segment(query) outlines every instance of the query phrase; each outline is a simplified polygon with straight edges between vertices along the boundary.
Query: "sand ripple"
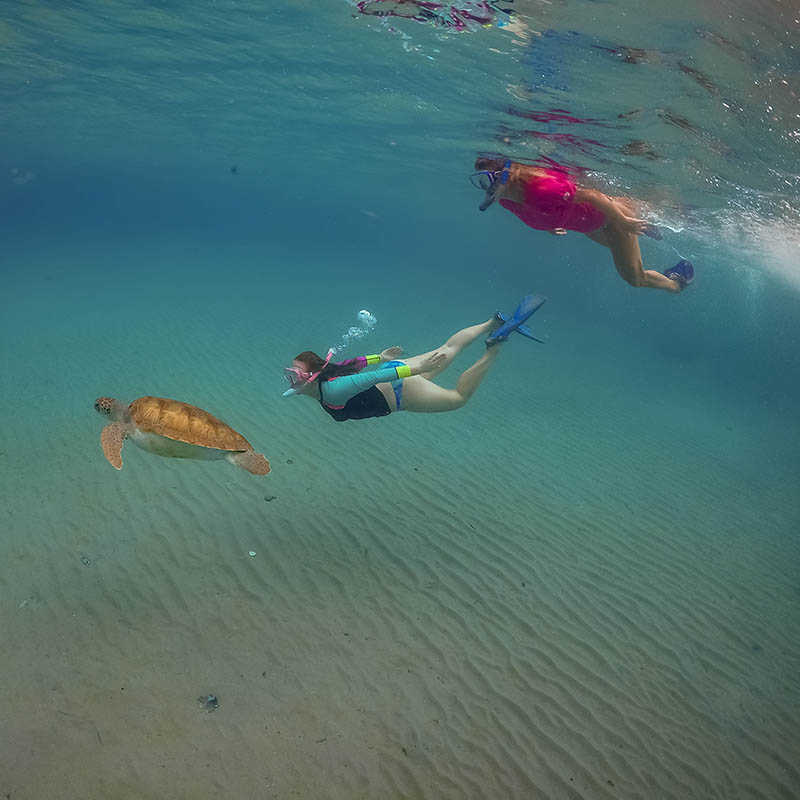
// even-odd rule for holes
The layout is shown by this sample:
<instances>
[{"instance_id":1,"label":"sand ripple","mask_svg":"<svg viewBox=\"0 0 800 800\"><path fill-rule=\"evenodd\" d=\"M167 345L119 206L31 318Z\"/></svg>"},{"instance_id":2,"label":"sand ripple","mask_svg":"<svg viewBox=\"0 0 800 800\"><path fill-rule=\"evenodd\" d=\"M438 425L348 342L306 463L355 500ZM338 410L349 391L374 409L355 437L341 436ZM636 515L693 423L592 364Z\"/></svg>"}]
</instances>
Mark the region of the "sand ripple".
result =
<instances>
[{"instance_id":1,"label":"sand ripple","mask_svg":"<svg viewBox=\"0 0 800 800\"><path fill-rule=\"evenodd\" d=\"M797 743L800 694L795 545L782 532L797 520L783 487L726 457L712 434L688 437L611 398L588 407L559 391L558 375L547 376L528 404L513 403L516 376L507 376L505 400L488 389L460 414L334 426L309 403L279 403L281 358L296 347L287 334L277 334L267 350L252 333L246 308L241 316L188 330L167 356L146 357L131 344L113 359L65 346L65 375L33 399L36 415L7 430L3 451L14 454L14 480L1 488L5 520L0 591L4 624L3 672L12 685L4 710L15 732L4 736L0 789L14 797L141 797L520 798L793 798L800 794ZM112 470L99 453L100 421L89 408L95 392L159 393L198 403L235 426L272 460L274 472L264 480L223 464L165 461L126 446L124 471ZM205 714L195 697L218 693L220 710ZM149 324L164 336L172 322L156 314ZM763 527L763 508L771 508L773 525Z\"/></svg>"}]
</instances>

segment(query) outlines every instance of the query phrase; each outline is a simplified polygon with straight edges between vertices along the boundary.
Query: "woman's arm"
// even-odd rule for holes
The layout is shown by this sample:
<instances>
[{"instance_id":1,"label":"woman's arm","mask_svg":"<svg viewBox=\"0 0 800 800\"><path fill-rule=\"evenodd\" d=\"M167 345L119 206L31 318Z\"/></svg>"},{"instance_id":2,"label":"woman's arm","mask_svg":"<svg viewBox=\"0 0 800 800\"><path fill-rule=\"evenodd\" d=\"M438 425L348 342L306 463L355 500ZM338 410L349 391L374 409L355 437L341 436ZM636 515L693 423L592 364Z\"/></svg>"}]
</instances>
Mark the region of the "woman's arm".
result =
<instances>
[{"instance_id":1,"label":"woman's arm","mask_svg":"<svg viewBox=\"0 0 800 800\"><path fill-rule=\"evenodd\" d=\"M342 407L354 396L382 382L388 382L407 377L412 374L411 368L405 365L383 367L364 373L358 373L334 378L323 382L320 387L322 399L325 404L334 407Z\"/></svg>"},{"instance_id":2,"label":"woman's arm","mask_svg":"<svg viewBox=\"0 0 800 800\"><path fill-rule=\"evenodd\" d=\"M325 404L334 407L342 407L355 395L379 383L389 382L436 369L446 357L444 354L434 353L414 368L404 365L381 367L366 373L359 373L335 378L323 382L320 387L322 399Z\"/></svg>"},{"instance_id":3,"label":"woman's arm","mask_svg":"<svg viewBox=\"0 0 800 800\"><path fill-rule=\"evenodd\" d=\"M402 347L390 347L378 354L367 355L345 360L340 362L336 362L336 366L351 366L362 371L365 367L387 362L397 358L402 352Z\"/></svg>"},{"instance_id":4,"label":"woman's arm","mask_svg":"<svg viewBox=\"0 0 800 800\"><path fill-rule=\"evenodd\" d=\"M340 362L336 362L336 366L343 366L352 367L360 371L369 365L380 363L380 355L368 355L366 356L360 356L350 359L345 360Z\"/></svg>"}]
</instances>

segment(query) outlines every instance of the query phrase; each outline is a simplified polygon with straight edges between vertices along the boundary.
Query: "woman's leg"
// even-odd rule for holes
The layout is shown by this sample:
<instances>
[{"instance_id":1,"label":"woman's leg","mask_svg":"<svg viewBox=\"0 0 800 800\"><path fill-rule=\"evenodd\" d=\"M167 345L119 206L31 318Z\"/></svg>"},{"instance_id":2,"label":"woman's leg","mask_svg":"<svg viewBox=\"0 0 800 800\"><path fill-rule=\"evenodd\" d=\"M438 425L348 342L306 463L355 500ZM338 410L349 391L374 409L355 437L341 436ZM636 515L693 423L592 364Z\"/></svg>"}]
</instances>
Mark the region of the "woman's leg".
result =
<instances>
[{"instance_id":1,"label":"woman's leg","mask_svg":"<svg viewBox=\"0 0 800 800\"><path fill-rule=\"evenodd\" d=\"M599 229L583 234L596 243L608 248L609 246L605 228L599 228Z\"/></svg>"},{"instance_id":2,"label":"woman's leg","mask_svg":"<svg viewBox=\"0 0 800 800\"><path fill-rule=\"evenodd\" d=\"M481 337L486 337L502 323L496 318L492 317L486 322L463 329L452 335L441 347L423 354L401 359L404 363L413 368L417 364L435 352L442 353L446 356L440 367L433 371L421 374L421 376L430 380L439 374L450 365L455 357L466 347Z\"/></svg>"},{"instance_id":3,"label":"woman's leg","mask_svg":"<svg viewBox=\"0 0 800 800\"><path fill-rule=\"evenodd\" d=\"M590 239L610 249L617 272L629 284L636 287L654 288L676 293L680 292L682 288L679 283L656 271L644 269L637 235L620 230L613 222L604 227L586 234ZM636 217L640 213L631 202L624 198L608 196L627 217Z\"/></svg>"},{"instance_id":4,"label":"woman's leg","mask_svg":"<svg viewBox=\"0 0 800 800\"><path fill-rule=\"evenodd\" d=\"M403 408L408 411L428 413L449 411L461 408L470 398L482 381L502 346L498 344L490 348L470 367L462 373L455 389L446 389L434 383L421 375L407 378L403 381ZM491 331L491 326L486 332Z\"/></svg>"},{"instance_id":5,"label":"woman's leg","mask_svg":"<svg viewBox=\"0 0 800 800\"><path fill-rule=\"evenodd\" d=\"M583 234L593 241L605 247L610 248L609 239L607 233L608 225ZM637 212L628 201L623 198L605 195L606 198L615 203L626 216L633 217L637 216Z\"/></svg>"},{"instance_id":6,"label":"woman's leg","mask_svg":"<svg viewBox=\"0 0 800 800\"><path fill-rule=\"evenodd\" d=\"M612 224L605 227L607 245L611 251L616 270L624 280L632 286L639 287L660 289L674 293L679 293L682 288L679 283L654 270L644 269L637 235L623 231Z\"/></svg>"}]
</instances>

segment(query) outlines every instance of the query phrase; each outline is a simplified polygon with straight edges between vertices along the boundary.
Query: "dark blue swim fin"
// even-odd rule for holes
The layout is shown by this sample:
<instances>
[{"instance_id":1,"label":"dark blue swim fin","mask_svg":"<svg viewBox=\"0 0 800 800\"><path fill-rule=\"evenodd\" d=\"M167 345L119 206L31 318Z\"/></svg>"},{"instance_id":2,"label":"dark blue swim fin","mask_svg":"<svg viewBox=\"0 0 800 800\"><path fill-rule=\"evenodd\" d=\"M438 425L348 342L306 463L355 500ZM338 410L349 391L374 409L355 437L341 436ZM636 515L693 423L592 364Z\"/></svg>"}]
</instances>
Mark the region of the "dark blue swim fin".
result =
<instances>
[{"instance_id":1,"label":"dark blue swim fin","mask_svg":"<svg viewBox=\"0 0 800 800\"><path fill-rule=\"evenodd\" d=\"M504 323L489 335L486 340L487 346L491 346L499 342L504 342L512 332L517 332L524 336L540 343L545 343L533 335L528 327L523 324L528 319L543 305L547 298L540 295L529 295L524 298L510 318L502 314L497 314Z\"/></svg>"},{"instance_id":2,"label":"dark blue swim fin","mask_svg":"<svg viewBox=\"0 0 800 800\"><path fill-rule=\"evenodd\" d=\"M687 259L682 258L675 266L668 269L663 273L665 276L679 283L682 290L693 282L695 275L695 271L692 262Z\"/></svg>"}]
</instances>

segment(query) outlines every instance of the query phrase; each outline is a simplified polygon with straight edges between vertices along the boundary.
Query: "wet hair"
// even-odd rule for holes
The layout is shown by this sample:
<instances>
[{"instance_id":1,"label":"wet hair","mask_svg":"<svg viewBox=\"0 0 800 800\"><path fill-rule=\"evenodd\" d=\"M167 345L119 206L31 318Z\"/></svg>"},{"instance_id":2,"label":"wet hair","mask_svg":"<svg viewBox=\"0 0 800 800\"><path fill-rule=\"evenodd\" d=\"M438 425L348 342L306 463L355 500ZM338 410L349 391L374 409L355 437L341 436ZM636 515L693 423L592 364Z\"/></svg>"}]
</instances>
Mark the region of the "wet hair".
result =
<instances>
[{"instance_id":1,"label":"wet hair","mask_svg":"<svg viewBox=\"0 0 800 800\"><path fill-rule=\"evenodd\" d=\"M312 351L304 351L296 356L295 360L299 361L307 365L311 373L321 371L317 380L322 381L337 377L354 374L360 371L358 365L346 363L342 364L329 363L325 366L325 359Z\"/></svg>"},{"instance_id":2,"label":"wet hair","mask_svg":"<svg viewBox=\"0 0 800 800\"><path fill-rule=\"evenodd\" d=\"M478 157L475 162L474 167L476 171L490 171L494 172L502 170L506 159L502 157Z\"/></svg>"}]
</instances>

